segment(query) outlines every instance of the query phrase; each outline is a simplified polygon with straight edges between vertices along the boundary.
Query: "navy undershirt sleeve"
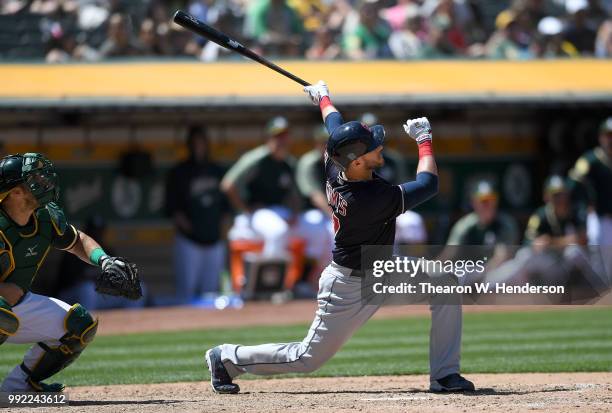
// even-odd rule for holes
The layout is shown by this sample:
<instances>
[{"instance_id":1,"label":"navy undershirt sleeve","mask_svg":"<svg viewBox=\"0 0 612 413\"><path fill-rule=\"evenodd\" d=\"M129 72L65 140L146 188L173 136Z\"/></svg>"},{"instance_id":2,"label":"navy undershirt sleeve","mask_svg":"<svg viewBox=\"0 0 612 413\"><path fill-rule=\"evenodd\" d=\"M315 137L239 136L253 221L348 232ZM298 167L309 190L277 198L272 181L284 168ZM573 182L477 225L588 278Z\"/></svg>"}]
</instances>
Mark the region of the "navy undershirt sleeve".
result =
<instances>
[{"instance_id":1,"label":"navy undershirt sleeve","mask_svg":"<svg viewBox=\"0 0 612 413\"><path fill-rule=\"evenodd\" d=\"M433 197L438 191L438 177L432 173L426 172L421 172L416 175L416 179L413 181L404 183L400 185L402 189L404 200L404 212L409 209L411 209Z\"/></svg>"},{"instance_id":2,"label":"navy undershirt sleeve","mask_svg":"<svg viewBox=\"0 0 612 413\"><path fill-rule=\"evenodd\" d=\"M332 113L328 115L325 119L325 124L328 134L331 135L332 133L336 128L344 123L343 119L340 113L338 112L332 112Z\"/></svg>"}]
</instances>

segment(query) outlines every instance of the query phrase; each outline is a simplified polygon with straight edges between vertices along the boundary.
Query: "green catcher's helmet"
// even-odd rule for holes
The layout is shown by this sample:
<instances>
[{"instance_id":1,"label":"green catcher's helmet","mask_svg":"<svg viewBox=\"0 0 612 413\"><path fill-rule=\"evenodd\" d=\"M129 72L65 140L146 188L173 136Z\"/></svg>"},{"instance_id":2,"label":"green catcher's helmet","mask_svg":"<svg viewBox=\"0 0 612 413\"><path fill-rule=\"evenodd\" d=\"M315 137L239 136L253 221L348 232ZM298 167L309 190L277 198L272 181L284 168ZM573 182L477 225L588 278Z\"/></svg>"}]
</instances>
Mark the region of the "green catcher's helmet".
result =
<instances>
[{"instance_id":1,"label":"green catcher's helmet","mask_svg":"<svg viewBox=\"0 0 612 413\"><path fill-rule=\"evenodd\" d=\"M20 154L6 156L0 160L0 200L4 199L9 192L18 185L23 184L27 187L38 201L41 206L58 200L59 196L59 187L57 183L57 176L53 165L47 158L40 154L36 153L26 153L22 155Z\"/></svg>"}]
</instances>

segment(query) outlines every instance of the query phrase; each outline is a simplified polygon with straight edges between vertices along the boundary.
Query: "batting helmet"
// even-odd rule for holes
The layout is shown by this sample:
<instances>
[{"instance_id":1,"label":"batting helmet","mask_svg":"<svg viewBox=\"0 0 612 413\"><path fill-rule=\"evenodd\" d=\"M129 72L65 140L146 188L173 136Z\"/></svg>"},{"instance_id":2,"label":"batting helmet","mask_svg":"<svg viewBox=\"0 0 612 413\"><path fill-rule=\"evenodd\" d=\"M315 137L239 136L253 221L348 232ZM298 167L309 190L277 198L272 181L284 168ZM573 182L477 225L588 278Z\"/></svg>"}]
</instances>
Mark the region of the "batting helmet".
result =
<instances>
[{"instance_id":1,"label":"batting helmet","mask_svg":"<svg viewBox=\"0 0 612 413\"><path fill-rule=\"evenodd\" d=\"M4 199L9 192L15 187L21 184L25 184L39 202L41 206L53 201L57 201L59 197L59 187L57 184L57 175L52 163L42 155L37 153L26 153L24 154L10 155L5 157L0 160L0 200Z\"/></svg>"},{"instance_id":2,"label":"batting helmet","mask_svg":"<svg viewBox=\"0 0 612 413\"><path fill-rule=\"evenodd\" d=\"M352 161L384 144L385 132L382 125L375 125L370 128L364 124L357 121L351 121L339 126L332 132L327 144L327 152L329 157L339 166L344 170Z\"/></svg>"}]
</instances>

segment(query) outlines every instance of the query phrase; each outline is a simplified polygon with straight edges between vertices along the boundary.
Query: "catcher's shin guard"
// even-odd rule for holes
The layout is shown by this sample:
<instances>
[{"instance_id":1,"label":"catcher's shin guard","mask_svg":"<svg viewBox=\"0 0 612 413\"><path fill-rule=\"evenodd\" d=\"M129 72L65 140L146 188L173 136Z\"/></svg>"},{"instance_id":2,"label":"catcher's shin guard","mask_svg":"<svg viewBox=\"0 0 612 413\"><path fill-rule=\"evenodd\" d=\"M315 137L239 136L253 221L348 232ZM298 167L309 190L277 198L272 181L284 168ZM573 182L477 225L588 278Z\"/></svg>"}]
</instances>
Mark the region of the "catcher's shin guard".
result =
<instances>
[{"instance_id":1,"label":"catcher's shin guard","mask_svg":"<svg viewBox=\"0 0 612 413\"><path fill-rule=\"evenodd\" d=\"M64 319L64 326L67 333L60 338L61 345L55 347L39 342L38 345L45 351L33 367L29 368L22 363L21 367L28 376L28 382L36 391L53 391L53 385L47 385L41 382L62 370L78 358L82 351L93 339L96 333L98 325L98 321L93 319L87 310L79 304L74 304Z\"/></svg>"},{"instance_id":2,"label":"catcher's shin guard","mask_svg":"<svg viewBox=\"0 0 612 413\"><path fill-rule=\"evenodd\" d=\"M19 328L19 320L15 313L12 310L12 308L4 298L0 296L0 344L4 343L8 338L16 333Z\"/></svg>"}]
</instances>

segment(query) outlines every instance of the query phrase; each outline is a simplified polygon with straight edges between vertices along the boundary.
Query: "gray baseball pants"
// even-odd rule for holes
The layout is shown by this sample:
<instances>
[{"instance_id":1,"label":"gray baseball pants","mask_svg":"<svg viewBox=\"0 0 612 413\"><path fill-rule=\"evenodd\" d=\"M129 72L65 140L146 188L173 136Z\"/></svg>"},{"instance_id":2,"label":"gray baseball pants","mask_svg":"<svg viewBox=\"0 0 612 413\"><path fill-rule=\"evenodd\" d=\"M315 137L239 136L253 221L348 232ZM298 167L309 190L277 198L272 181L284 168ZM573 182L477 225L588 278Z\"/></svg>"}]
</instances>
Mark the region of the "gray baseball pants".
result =
<instances>
[{"instance_id":1,"label":"gray baseball pants","mask_svg":"<svg viewBox=\"0 0 612 413\"><path fill-rule=\"evenodd\" d=\"M306 336L301 342L285 343L275 343L252 346L225 344L221 345L221 358L229 374L234 378L245 373L260 375L267 375L289 373L306 373L315 371L331 358L354 333L361 326L377 311L380 305L363 305L361 293L361 278L350 276L350 269L332 263L324 269L319 281L318 306L315 317ZM459 371L462 324L462 306L450 305L431 305L432 318L430 334L430 379L435 380Z\"/></svg>"}]
</instances>

